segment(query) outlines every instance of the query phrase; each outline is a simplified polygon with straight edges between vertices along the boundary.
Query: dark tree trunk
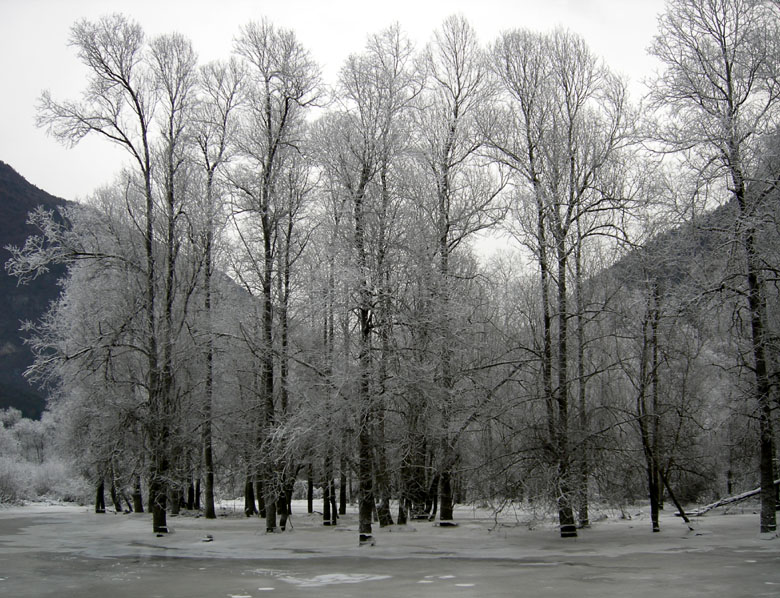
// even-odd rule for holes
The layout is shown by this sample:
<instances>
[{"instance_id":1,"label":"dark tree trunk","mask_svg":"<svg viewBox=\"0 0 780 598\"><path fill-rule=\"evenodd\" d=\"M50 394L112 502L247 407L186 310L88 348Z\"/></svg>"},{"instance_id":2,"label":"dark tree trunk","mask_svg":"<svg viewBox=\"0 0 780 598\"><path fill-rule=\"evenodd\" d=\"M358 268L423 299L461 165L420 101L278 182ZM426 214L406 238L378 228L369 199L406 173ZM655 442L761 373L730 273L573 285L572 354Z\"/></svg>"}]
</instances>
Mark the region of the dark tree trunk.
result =
<instances>
[{"instance_id":1,"label":"dark tree trunk","mask_svg":"<svg viewBox=\"0 0 780 598\"><path fill-rule=\"evenodd\" d=\"M324 460L323 500L323 520L325 526L337 525L337 509L333 465L333 449L331 441L331 437L329 434L328 439L328 446Z\"/></svg>"},{"instance_id":2,"label":"dark tree trunk","mask_svg":"<svg viewBox=\"0 0 780 598\"><path fill-rule=\"evenodd\" d=\"M331 490L329 494L330 495L332 522L335 526L339 517L338 514L337 496L336 492L335 479L330 481Z\"/></svg>"},{"instance_id":3,"label":"dark tree trunk","mask_svg":"<svg viewBox=\"0 0 780 598\"><path fill-rule=\"evenodd\" d=\"M346 471L346 460L343 456L341 460L339 487L339 515L345 515L347 510L347 503L348 499L347 494L348 483Z\"/></svg>"},{"instance_id":4,"label":"dark tree trunk","mask_svg":"<svg viewBox=\"0 0 780 598\"><path fill-rule=\"evenodd\" d=\"M260 478L258 473L258 478L254 486L255 491L255 495L257 502L257 509L256 513L260 516L258 517L265 519L267 515L267 510L266 510L264 485Z\"/></svg>"},{"instance_id":5,"label":"dark tree trunk","mask_svg":"<svg viewBox=\"0 0 780 598\"><path fill-rule=\"evenodd\" d=\"M322 486L323 514L323 525L327 526L331 526L331 503L329 495L331 488L329 483L326 479Z\"/></svg>"},{"instance_id":6,"label":"dark tree trunk","mask_svg":"<svg viewBox=\"0 0 780 598\"><path fill-rule=\"evenodd\" d=\"M326 504L324 508L327 515L325 525L336 526L338 519L335 485L334 480L330 479L326 481L324 486L323 499Z\"/></svg>"},{"instance_id":7,"label":"dark tree trunk","mask_svg":"<svg viewBox=\"0 0 780 598\"><path fill-rule=\"evenodd\" d=\"M150 493L152 504L153 532L159 534L168 533L166 513L167 503L167 493L164 485L155 475L150 484Z\"/></svg>"},{"instance_id":8,"label":"dark tree trunk","mask_svg":"<svg viewBox=\"0 0 780 598\"><path fill-rule=\"evenodd\" d=\"M307 469L307 513L312 514L313 512L314 486L313 475L313 466L310 462Z\"/></svg>"},{"instance_id":9,"label":"dark tree trunk","mask_svg":"<svg viewBox=\"0 0 780 598\"><path fill-rule=\"evenodd\" d=\"M255 500L254 484L251 476L248 475L245 480L244 499L244 512L247 518L257 514L258 511L256 507Z\"/></svg>"},{"instance_id":10,"label":"dark tree trunk","mask_svg":"<svg viewBox=\"0 0 780 598\"><path fill-rule=\"evenodd\" d=\"M265 483L265 492L264 496L266 516L266 533L274 533L278 531L277 523L278 507L277 502L279 498L277 494L276 484L275 484L270 480Z\"/></svg>"},{"instance_id":11,"label":"dark tree trunk","mask_svg":"<svg viewBox=\"0 0 780 598\"><path fill-rule=\"evenodd\" d=\"M122 511L121 499L117 491L116 484L112 481L110 489L110 493L113 505L116 513L121 513Z\"/></svg>"},{"instance_id":12,"label":"dark tree trunk","mask_svg":"<svg viewBox=\"0 0 780 598\"><path fill-rule=\"evenodd\" d=\"M397 524L400 525L406 525L408 521L408 501L405 497L403 491L399 499L398 505Z\"/></svg>"},{"instance_id":13,"label":"dark tree trunk","mask_svg":"<svg viewBox=\"0 0 780 598\"><path fill-rule=\"evenodd\" d=\"M777 532L776 517L777 504L774 483L775 440L773 431L771 385L770 381L766 297L761 258L756 237L755 211L761 196L756 199L749 198L742 166L742 158L739 151L739 141L731 140L729 159L734 193L739 209L739 231L745 254L745 276L747 287L747 300L750 318L751 342L753 361L754 391L758 410L759 430L759 468L761 488L760 533L773 533Z\"/></svg>"},{"instance_id":14,"label":"dark tree trunk","mask_svg":"<svg viewBox=\"0 0 780 598\"><path fill-rule=\"evenodd\" d=\"M661 476L658 453L660 429L658 414L658 378L659 374L658 351L658 324L660 309L660 297L657 282L653 281L648 297L646 313L642 322L642 343L639 366L639 385L637 397L637 418L644 455L648 482L648 491L650 500L652 532L660 532L659 514L662 489L660 482ZM652 395L652 414L648 410L646 396L649 385Z\"/></svg>"},{"instance_id":15,"label":"dark tree trunk","mask_svg":"<svg viewBox=\"0 0 780 598\"><path fill-rule=\"evenodd\" d=\"M441 503L439 520L446 522L452 521L453 517L453 501L452 478L451 470L449 468L442 472L440 479L440 501Z\"/></svg>"},{"instance_id":16,"label":"dark tree trunk","mask_svg":"<svg viewBox=\"0 0 780 598\"><path fill-rule=\"evenodd\" d=\"M360 179L353 197L354 227L354 247L356 252L359 282L357 308L359 331L359 345L358 358L359 376L357 397L358 429L358 455L359 545L374 545L372 533L372 516L374 508L372 428L373 400L371 389L372 368L371 343L372 322L374 305L365 238L364 194L371 177L370 165L364 164L360 175Z\"/></svg>"},{"instance_id":17,"label":"dark tree trunk","mask_svg":"<svg viewBox=\"0 0 780 598\"><path fill-rule=\"evenodd\" d=\"M569 425L568 320L569 316L566 278L567 274L567 255L564 238L557 238L558 278L557 282L558 296L558 386L556 390L557 420L556 430L559 483L559 496L558 501L560 534L562 538L577 537L577 528L575 522L572 495L573 487L571 482L572 468L570 449Z\"/></svg>"},{"instance_id":18,"label":"dark tree trunk","mask_svg":"<svg viewBox=\"0 0 780 598\"><path fill-rule=\"evenodd\" d=\"M170 502L170 508L172 516L178 516L180 512L181 505L182 499L182 493L181 486L177 483L172 486L170 490L171 497Z\"/></svg>"},{"instance_id":19,"label":"dark tree trunk","mask_svg":"<svg viewBox=\"0 0 780 598\"><path fill-rule=\"evenodd\" d=\"M211 422L211 400L209 397L208 402L209 407L202 435L203 450L204 502L204 516L208 519L216 519L214 499L214 471L212 441ZM209 371L211 368L211 360L209 355ZM198 503L200 493L198 491ZM200 478L197 483L200 484Z\"/></svg>"},{"instance_id":20,"label":"dark tree trunk","mask_svg":"<svg viewBox=\"0 0 780 598\"><path fill-rule=\"evenodd\" d=\"M589 490L588 486L589 474L588 439L589 435L588 423L585 362L585 304L583 293L582 249L583 242L581 229L578 222L577 229L577 243L575 253L575 293L577 333L577 379L579 422L579 435L580 441L579 454L576 460L578 466L577 505L579 525L582 529L590 526L589 515Z\"/></svg>"},{"instance_id":21,"label":"dark tree trunk","mask_svg":"<svg viewBox=\"0 0 780 598\"><path fill-rule=\"evenodd\" d=\"M384 527L393 525L393 521L390 509L390 485L386 469L387 465L383 449L381 449L381 453L378 457L379 464L377 466L376 482L378 493L380 498L377 507L377 517L380 527ZM383 439L384 434L383 432L380 434Z\"/></svg>"},{"instance_id":22,"label":"dark tree trunk","mask_svg":"<svg viewBox=\"0 0 780 598\"><path fill-rule=\"evenodd\" d=\"M372 455L370 434L367 429L371 428L365 418L361 418L359 437L359 539L360 545L373 544L372 529L372 520L374 507Z\"/></svg>"},{"instance_id":23,"label":"dark tree trunk","mask_svg":"<svg viewBox=\"0 0 780 598\"><path fill-rule=\"evenodd\" d=\"M653 464L647 468L649 493L650 498L652 532L660 532L659 513L659 503L658 498L660 490L658 486L658 477L655 465Z\"/></svg>"},{"instance_id":24,"label":"dark tree trunk","mask_svg":"<svg viewBox=\"0 0 780 598\"><path fill-rule=\"evenodd\" d=\"M195 506L195 486L191 477L188 484L186 504L186 510L194 510Z\"/></svg>"},{"instance_id":25,"label":"dark tree trunk","mask_svg":"<svg viewBox=\"0 0 780 598\"><path fill-rule=\"evenodd\" d=\"M291 505L295 479L294 477L286 481L283 486L282 493L278 501L280 516L279 526L281 531L285 531L291 514Z\"/></svg>"},{"instance_id":26,"label":"dark tree trunk","mask_svg":"<svg viewBox=\"0 0 780 598\"><path fill-rule=\"evenodd\" d=\"M132 497L133 503L133 511L136 513L143 513L144 511L141 484L141 479L139 474L136 478Z\"/></svg>"},{"instance_id":27,"label":"dark tree trunk","mask_svg":"<svg viewBox=\"0 0 780 598\"><path fill-rule=\"evenodd\" d=\"M207 320L207 335L205 356L206 364L205 387L203 409L203 426L201 435L204 476L204 516L208 519L215 519L214 488L213 438L212 429L213 407L213 377L214 343L212 316L212 284L213 250L213 232L214 226L212 213L214 170L210 169L207 174L207 203L209 212L204 253L204 308ZM197 492L197 501L199 504L199 492Z\"/></svg>"},{"instance_id":28,"label":"dark tree trunk","mask_svg":"<svg viewBox=\"0 0 780 598\"><path fill-rule=\"evenodd\" d=\"M95 505L95 513L101 514L106 512L105 507L105 497L104 492L105 484L102 478L96 486Z\"/></svg>"},{"instance_id":29,"label":"dark tree trunk","mask_svg":"<svg viewBox=\"0 0 780 598\"><path fill-rule=\"evenodd\" d=\"M201 502L200 498L201 494L201 481L199 477L195 479L195 483L194 510L201 510ZM212 518L216 517L215 513Z\"/></svg>"}]
</instances>

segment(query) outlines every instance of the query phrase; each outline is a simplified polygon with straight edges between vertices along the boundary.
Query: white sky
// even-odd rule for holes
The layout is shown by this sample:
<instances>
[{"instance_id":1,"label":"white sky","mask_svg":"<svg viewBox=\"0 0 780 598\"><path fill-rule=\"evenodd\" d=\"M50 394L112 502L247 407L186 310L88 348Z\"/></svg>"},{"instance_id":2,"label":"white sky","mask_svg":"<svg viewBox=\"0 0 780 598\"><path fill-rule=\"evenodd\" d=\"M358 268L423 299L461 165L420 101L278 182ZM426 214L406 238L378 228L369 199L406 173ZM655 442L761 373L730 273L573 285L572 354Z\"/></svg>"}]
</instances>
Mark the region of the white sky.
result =
<instances>
[{"instance_id":1,"label":"white sky","mask_svg":"<svg viewBox=\"0 0 780 598\"><path fill-rule=\"evenodd\" d=\"M596 54L601 55L613 69L628 76L639 94L641 79L651 74L654 62L645 54L655 32L657 14L663 10L663 0L387 0L378 2L346 0L137 0L0 0L0 158L37 186L57 196L76 200L111 180L125 160L124 154L104 141L89 137L72 149L65 148L34 126L35 106L42 90L49 89L56 100L77 99L84 87L85 70L77 60L75 50L67 45L71 24L81 18L94 19L109 12L122 12L140 23L148 36L177 31L190 38L202 62L229 56L233 38L242 24L265 17L278 25L294 29L302 42L323 67L327 82L333 82L342 63L350 53L362 51L367 35L378 31L396 21L420 47L448 15L463 14L475 28L484 43L491 43L502 30L525 27L545 31L561 25L582 35Z\"/></svg>"}]
</instances>

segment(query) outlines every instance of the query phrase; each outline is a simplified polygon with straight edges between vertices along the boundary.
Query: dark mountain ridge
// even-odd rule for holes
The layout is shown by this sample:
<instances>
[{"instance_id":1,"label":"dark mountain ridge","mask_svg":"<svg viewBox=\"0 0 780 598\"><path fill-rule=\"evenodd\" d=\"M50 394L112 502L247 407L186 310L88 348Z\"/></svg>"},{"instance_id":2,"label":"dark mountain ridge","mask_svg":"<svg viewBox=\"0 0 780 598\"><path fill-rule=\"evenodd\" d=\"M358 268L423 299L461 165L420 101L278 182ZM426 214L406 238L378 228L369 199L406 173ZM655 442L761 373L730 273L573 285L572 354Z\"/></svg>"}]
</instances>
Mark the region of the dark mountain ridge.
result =
<instances>
[{"instance_id":1,"label":"dark mountain ridge","mask_svg":"<svg viewBox=\"0 0 780 598\"><path fill-rule=\"evenodd\" d=\"M45 395L41 390L29 384L22 374L33 362L32 352L24 343L24 334L19 330L23 321L37 321L45 312L51 302L57 298L60 291L57 281L65 272L64 267L53 267L51 271L24 285L19 285L17 279L6 272L5 265L11 255L6 246L22 246L29 235L38 232L27 223L28 213L40 206L54 211L71 203L49 194L30 183L9 165L0 160L0 266L0 359L0 408L14 407L20 410L24 416L37 419L45 408Z\"/></svg>"}]
</instances>

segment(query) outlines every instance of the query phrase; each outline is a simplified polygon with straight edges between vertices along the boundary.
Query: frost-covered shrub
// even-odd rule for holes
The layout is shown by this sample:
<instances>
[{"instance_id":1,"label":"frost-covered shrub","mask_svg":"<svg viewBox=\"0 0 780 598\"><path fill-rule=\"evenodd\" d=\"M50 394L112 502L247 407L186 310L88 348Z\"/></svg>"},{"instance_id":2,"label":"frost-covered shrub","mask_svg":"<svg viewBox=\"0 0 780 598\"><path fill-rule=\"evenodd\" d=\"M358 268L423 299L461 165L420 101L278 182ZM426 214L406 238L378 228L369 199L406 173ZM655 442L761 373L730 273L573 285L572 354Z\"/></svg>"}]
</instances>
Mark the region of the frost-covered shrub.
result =
<instances>
[{"instance_id":1,"label":"frost-covered shrub","mask_svg":"<svg viewBox=\"0 0 780 598\"><path fill-rule=\"evenodd\" d=\"M30 480L28 464L19 463L15 458L5 457L0 457L0 503L17 503L30 497Z\"/></svg>"},{"instance_id":2,"label":"frost-covered shrub","mask_svg":"<svg viewBox=\"0 0 780 598\"><path fill-rule=\"evenodd\" d=\"M0 455L9 458L18 456L20 452L20 447L18 439L11 429L5 427L0 424Z\"/></svg>"},{"instance_id":3,"label":"frost-covered shrub","mask_svg":"<svg viewBox=\"0 0 780 598\"><path fill-rule=\"evenodd\" d=\"M47 439L51 438L52 430L52 426L50 422L39 420L34 420L23 418L15 424L12 429L14 435L18 440L19 445L22 457L28 462L42 464L46 457Z\"/></svg>"},{"instance_id":4,"label":"frost-covered shrub","mask_svg":"<svg viewBox=\"0 0 780 598\"><path fill-rule=\"evenodd\" d=\"M46 498L70 502L85 503L90 492L88 485L80 476L74 475L67 463L57 459L50 459L41 464L32 466L30 483L32 492L35 498Z\"/></svg>"}]
</instances>

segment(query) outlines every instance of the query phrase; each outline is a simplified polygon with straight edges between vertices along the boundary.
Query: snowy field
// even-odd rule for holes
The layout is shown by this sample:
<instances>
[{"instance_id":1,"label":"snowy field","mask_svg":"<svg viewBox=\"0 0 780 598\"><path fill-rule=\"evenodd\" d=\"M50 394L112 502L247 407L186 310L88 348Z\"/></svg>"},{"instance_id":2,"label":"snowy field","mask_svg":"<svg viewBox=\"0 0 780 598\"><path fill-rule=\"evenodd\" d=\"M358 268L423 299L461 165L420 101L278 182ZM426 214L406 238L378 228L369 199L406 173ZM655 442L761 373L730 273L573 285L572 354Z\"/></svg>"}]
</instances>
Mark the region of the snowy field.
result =
<instances>
[{"instance_id":1,"label":"snowy field","mask_svg":"<svg viewBox=\"0 0 780 598\"><path fill-rule=\"evenodd\" d=\"M259 596L364 597L566 597L653 597L780 597L780 539L768 540L758 535L758 517L750 505L711 513L695 520L693 533L667 510L662 520L662 533L652 534L647 516L635 508L627 520L611 512L575 539L561 540L552 522L535 521L527 514L512 511L496 521L489 512L465 507L456 510L457 527L445 528L426 522L375 530L376 547L358 547L356 514L345 515L337 528L324 528L318 515L306 515L304 503L295 503L291 531L268 535L259 519L246 520L230 505L222 508L222 516L213 521L187 515L168 518L172 533L162 538L152 534L149 514L95 514L85 507L48 505L0 508L0 597L165 597L254 598Z\"/></svg>"}]
</instances>

